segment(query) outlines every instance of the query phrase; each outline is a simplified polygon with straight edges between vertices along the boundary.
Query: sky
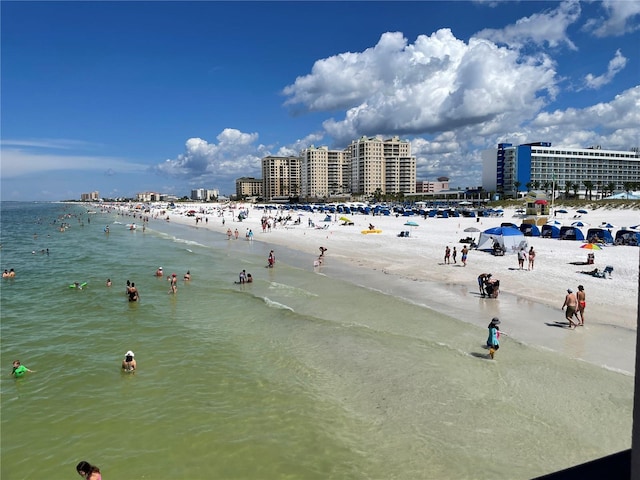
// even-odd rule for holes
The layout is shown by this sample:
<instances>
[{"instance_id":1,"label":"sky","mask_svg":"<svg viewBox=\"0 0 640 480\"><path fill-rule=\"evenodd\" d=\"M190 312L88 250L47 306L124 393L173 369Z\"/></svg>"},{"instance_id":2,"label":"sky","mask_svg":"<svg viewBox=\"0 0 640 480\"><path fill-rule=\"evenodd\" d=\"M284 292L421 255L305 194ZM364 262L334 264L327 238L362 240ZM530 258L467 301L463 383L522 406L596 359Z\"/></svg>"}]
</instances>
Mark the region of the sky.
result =
<instances>
[{"instance_id":1,"label":"sky","mask_svg":"<svg viewBox=\"0 0 640 480\"><path fill-rule=\"evenodd\" d=\"M454 188L481 186L481 152L503 142L518 144L541 141L577 149L597 145L606 149L627 150L640 146L640 1L562 1L284 2L98 2L0 2L0 156L0 196L1 200L44 201L79 199L81 194L98 190L103 198L133 197L140 192L156 192L183 196L198 188L217 189L223 196L235 193L235 179L244 176L261 178L261 159L268 155L295 155L311 145L340 149L362 136L397 136L410 141L417 160L417 180L432 180L446 175Z\"/></svg>"}]
</instances>

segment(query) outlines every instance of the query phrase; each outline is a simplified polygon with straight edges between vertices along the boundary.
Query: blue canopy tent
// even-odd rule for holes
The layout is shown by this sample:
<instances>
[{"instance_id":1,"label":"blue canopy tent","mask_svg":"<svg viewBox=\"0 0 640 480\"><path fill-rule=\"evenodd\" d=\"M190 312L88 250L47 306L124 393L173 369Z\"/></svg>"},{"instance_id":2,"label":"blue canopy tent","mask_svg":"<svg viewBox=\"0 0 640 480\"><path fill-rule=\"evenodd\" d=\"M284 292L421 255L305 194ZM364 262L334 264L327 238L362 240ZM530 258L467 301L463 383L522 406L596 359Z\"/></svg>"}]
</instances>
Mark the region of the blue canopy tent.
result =
<instances>
[{"instance_id":1,"label":"blue canopy tent","mask_svg":"<svg viewBox=\"0 0 640 480\"><path fill-rule=\"evenodd\" d=\"M560 240L571 240L584 241L585 238L584 235L580 229L574 226L564 226L560 228Z\"/></svg>"},{"instance_id":2,"label":"blue canopy tent","mask_svg":"<svg viewBox=\"0 0 640 480\"><path fill-rule=\"evenodd\" d=\"M527 242L523 234L518 228L508 227L495 227L486 230L480 234L477 249L482 250L493 250L496 243L500 246L505 253L515 253L521 249L519 248L527 248Z\"/></svg>"},{"instance_id":3,"label":"blue canopy tent","mask_svg":"<svg viewBox=\"0 0 640 480\"><path fill-rule=\"evenodd\" d=\"M546 224L542 226L541 233L541 237L544 238L559 238L560 236L560 228L555 225Z\"/></svg>"},{"instance_id":4,"label":"blue canopy tent","mask_svg":"<svg viewBox=\"0 0 640 480\"><path fill-rule=\"evenodd\" d=\"M586 239L589 243L595 240L597 241L593 243L604 243L613 244L614 240L612 234L607 230L603 228L590 228L587 232Z\"/></svg>"},{"instance_id":5,"label":"blue canopy tent","mask_svg":"<svg viewBox=\"0 0 640 480\"><path fill-rule=\"evenodd\" d=\"M540 230L537 225L524 223L519 226L519 230L526 236L532 236L539 237L541 234Z\"/></svg>"},{"instance_id":6,"label":"blue canopy tent","mask_svg":"<svg viewBox=\"0 0 640 480\"><path fill-rule=\"evenodd\" d=\"M640 246L640 232L624 229L622 229L616 232L615 239L615 245L623 245Z\"/></svg>"}]
</instances>

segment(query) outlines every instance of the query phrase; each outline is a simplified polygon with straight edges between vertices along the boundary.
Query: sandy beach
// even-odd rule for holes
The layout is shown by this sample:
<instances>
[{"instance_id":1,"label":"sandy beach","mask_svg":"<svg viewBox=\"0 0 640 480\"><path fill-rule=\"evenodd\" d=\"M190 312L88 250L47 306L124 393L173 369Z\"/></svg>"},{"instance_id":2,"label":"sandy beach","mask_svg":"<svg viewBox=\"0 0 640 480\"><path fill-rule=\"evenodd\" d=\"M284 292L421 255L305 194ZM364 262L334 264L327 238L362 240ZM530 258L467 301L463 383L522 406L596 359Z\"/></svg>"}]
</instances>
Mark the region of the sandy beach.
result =
<instances>
[{"instance_id":1,"label":"sandy beach","mask_svg":"<svg viewBox=\"0 0 640 480\"><path fill-rule=\"evenodd\" d=\"M265 210L246 204L236 204L223 210L214 205L181 204L161 216L159 211L151 210L152 221L168 221L224 233L238 229L239 239L230 241L247 241L246 234L252 229L254 240L299 251L308 255L309 268L321 271L338 262L347 266L359 283L407 298L468 322L484 326L493 314L502 316L504 328L513 339L558 351L573 357L595 362L619 371L634 372L638 295L639 247L607 245L596 251L581 248L584 242L535 237L525 237L536 253L534 268L520 270L516 254L496 256L484 251L470 249L466 268L461 264L461 239L471 236L477 241L480 233L464 232L469 227L483 231L509 221L520 226L523 217L513 208L506 208L501 216L474 218L430 218L398 216L347 215L354 225L343 225L340 214L333 214L331 222L325 222L325 213ZM640 224L640 205L633 208L588 208L585 215L566 207L567 214L557 213L554 220L565 226L580 220L584 225L582 231L609 223L613 234L620 228ZM585 326L573 330L548 326L562 327L565 320L562 308L567 288L577 291L577 285L583 285L586 295ZM476 277L482 273L490 273L500 281L500 296L496 299L480 298ZM274 227L264 233L260 221L264 216L275 218L289 215L293 218L285 224L277 223ZM598 278L578 272L599 268L601 272L607 265L615 268L609 278ZM444 251L447 246L458 249L457 263L444 264ZM322 246L327 249L322 266L314 266ZM589 252L595 255L594 265L576 265L586 261ZM361 234L372 223L380 233ZM242 211L248 212L247 218L238 222L237 215ZM410 231L409 238L398 237L400 231ZM190 209L199 212L195 217L185 215ZM418 226L405 226L408 221L416 222Z\"/></svg>"}]
</instances>

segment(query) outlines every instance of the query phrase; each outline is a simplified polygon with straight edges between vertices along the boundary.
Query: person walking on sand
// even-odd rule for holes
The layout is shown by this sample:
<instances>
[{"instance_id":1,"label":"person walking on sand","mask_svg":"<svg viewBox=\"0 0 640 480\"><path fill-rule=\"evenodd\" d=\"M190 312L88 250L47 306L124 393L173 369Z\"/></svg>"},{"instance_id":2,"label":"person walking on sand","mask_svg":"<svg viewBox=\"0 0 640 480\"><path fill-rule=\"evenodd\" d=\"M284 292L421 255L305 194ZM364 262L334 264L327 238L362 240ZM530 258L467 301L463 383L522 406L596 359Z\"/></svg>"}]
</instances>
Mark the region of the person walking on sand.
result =
<instances>
[{"instance_id":1,"label":"person walking on sand","mask_svg":"<svg viewBox=\"0 0 640 480\"><path fill-rule=\"evenodd\" d=\"M578 304L577 305L577 313L579 314L580 326L584 326L584 321L585 317L584 312L586 305L586 296L583 285L578 285L578 291L576 295Z\"/></svg>"},{"instance_id":2,"label":"person walking on sand","mask_svg":"<svg viewBox=\"0 0 640 480\"><path fill-rule=\"evenodd\" d=\"M486 344L489 349L489 355L491 359L494 359L495 352L500 348L500 333L499 326L501 322L497 317L494 317L488 326L488 336Z\"/></svg>"},{"instance_id":3,"label":"person walking on sand","mask_svg":"<svg viewBox=\"0 0 640 480\"><path fill-rule=\"evenodd\" d=\"M528 253L528 257L529 261L528 264L528 268L529 270L533 270L534 268L534 262L536 253L533 246L531 246Z\"/></svg>"},{"instance_id":4,"label":"person walking on sand","mask_svg":"<svg viewBox=\"0 0 640 480\"><path fill-rule=\"evenodd\" d=\"M524 247L522 247L518 252L518 259L519 269L522 270L524 269L524 263L526 260L527 255L524 249Z\"/></svg>"},{"instance_id":5,"label":"person walking on sand","mask_svg":"<svg viewBox=\"0 0 640 480\"><path fill-rule=\"evenodd\" d=\"M565 300L561 309L564 309L566 306L565 317L569 323L569 328L573 328L578 325L572 319L576 314L577 302L577 298L571 289L567 289L567 294Z\"/></svg>"},{"instance_id":6,"label":"person walking on sand","mask_svg":"<svg viewBox=\"0 0 640 480\"><path fill-rule=\"evenodd\" d=\"M455 246L453 247L452 256L454 264L458 263L457 262L457 249Z\"/></svg>"},{"instance_id":7,"label":"person walking on sand","mask_svg":"<svg viewBox=\"0 0 640 480\"><path fill-rule=\"evenodd\" d=\"M444 259L444 263L446 264L450 264L450 259L451 251L449 246L446 246L445 250Z\"/></svg>"},{"instance_id":8,"label":"person walking on sand","mask_svg":"<svg viewBox=\"0 0 640 480\"><path fill-rule=\"evenodd\" d=\"M467 263L468 249L466 245L462 248L461 253L461 261L464 267L466 267Z\"/></svg>"}]
</instances>

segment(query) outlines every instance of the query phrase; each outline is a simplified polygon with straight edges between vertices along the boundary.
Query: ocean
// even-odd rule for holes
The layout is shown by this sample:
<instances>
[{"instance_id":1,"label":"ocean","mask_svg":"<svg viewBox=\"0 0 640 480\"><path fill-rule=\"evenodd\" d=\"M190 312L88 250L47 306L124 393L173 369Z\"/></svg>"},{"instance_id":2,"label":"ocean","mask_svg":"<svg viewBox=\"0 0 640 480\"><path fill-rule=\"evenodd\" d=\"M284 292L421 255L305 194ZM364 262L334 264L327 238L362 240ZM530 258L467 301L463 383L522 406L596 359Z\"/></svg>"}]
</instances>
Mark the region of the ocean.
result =
<instances>
[{"instance_id":1,"label":"ocean","mask_svg":"<svg viewBox=\"0 0 640 480\"><path fill-rule=\"evenodd\" d=\"M402 292L369 287L356 279L367 274L328 260L319 272L301 253L257 241L227 240L226 235L152 219L143 231L141 219L78 204L1 202L0 270L15 268L16 278L1 281L1 476L3 480L75 478L75 465L82 459L100 467L104 479L529 479L631 447L633 376L505 338L494 362L485 358L486 330L402 297ZM134 350L139 369L131 375L119 368L126 350ZM158 267L179 277L177 294L169 294L169 282L153 275ZM14 358L35 371L18 380L9 376ZM140 302L128 302L124 289L128 279L140 290ZM234 284L243 268L254 276L253 284ZM276 248L276 267L265 269L267 253ZM88 283L82 290L68 287L75 282ZM188 283L181 278L188 269L193 277ZM126 225L134 221L139 227L132 232ZM61 221L70 225L60 232Z\"/></svg>"}]
</instances>

